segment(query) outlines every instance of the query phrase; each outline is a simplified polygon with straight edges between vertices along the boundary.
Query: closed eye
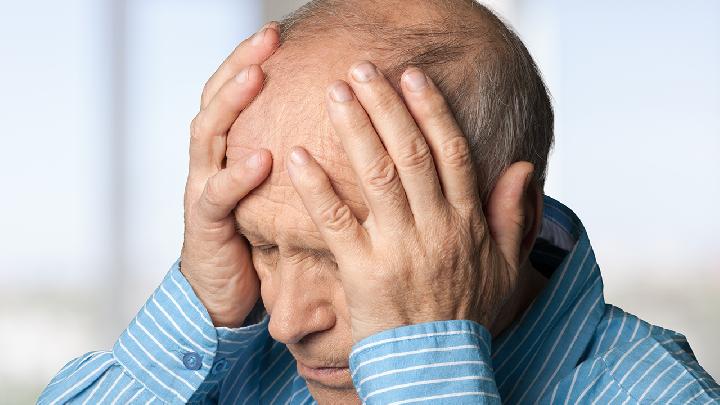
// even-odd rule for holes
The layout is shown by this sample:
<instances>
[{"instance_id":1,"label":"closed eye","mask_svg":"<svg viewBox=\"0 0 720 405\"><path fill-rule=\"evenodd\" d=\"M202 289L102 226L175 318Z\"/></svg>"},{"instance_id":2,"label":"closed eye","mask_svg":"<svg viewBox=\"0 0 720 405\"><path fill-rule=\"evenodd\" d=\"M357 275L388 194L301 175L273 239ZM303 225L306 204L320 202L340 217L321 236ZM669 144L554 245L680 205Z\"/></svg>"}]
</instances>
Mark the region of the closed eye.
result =
<instances>
[{"instance_id":1,"label":"closed eye","mask_svg":"<svg viewBox=\"0 0 720 405\"><path fill-rule=\"evenodd\" d=\"M257 246L253 246L253 248L257 249L263 252L269 252L278 248L278 246L276 245L259 245Z\"/></svg>"}]
</instances>

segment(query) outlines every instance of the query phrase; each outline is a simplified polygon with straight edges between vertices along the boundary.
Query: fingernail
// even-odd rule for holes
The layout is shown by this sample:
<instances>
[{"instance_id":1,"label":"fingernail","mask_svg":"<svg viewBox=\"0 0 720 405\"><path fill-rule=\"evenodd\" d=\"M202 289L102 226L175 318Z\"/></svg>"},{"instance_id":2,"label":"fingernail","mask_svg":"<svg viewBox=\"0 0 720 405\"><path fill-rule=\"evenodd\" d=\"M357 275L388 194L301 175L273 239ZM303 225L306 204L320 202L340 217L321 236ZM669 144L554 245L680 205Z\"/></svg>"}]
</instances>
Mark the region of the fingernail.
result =
<instances>
[{"instance_id":1,"label":"fingernail","mask_svg":"<svg viewBox=\"0 0 720 405\"><path fill-rule=\"evenodd\" d=\"M265 29L273 29L277 30L278 28L278 23L275 21L270 21L263 26L260 31L264 30Z\"/></svg>"},{"instance_id":2,"label":"fingernail","mask_svg":"<svg viewBox=\"0 0 720 405\"><path fill-rule=\"evenodd\" d=\"M268 28L264 28L260 30L260 31L253 35L251 42L253 46L258 46L262 45L265 36L268 30Z\"/></svg>"},{"instance_id":3,"label":"fingernail","mask_svg":"<svg viewBox=\"0 0 720 405\"><path fill-rule=\"evenodd\" d=\"M246 66L248 67L243 68L235 77L236 82L242 84L248 81L249 78L250 66Z\"/></svg>"},{"instance_id":4,"label":"fingernail","mask_svg":"<svg viewBox=\"0 0 720 405\"><path fill-rule=\"evenodd\" d=\"M411 68L403 74L403 78L407 88L411 91L418 92L426 88L428 84L427 78L425 74L421 71L419 69Z\"/></svg>"},{"instance_id":5,"label":"fingernail","mask_svg":"<svg viewBox=\"0 0 720 405\"><path fill-rule=\"evenodd\" d=\"M352 70L352 75L355 80L359 82L366 82L378 76L378 71L376 67L371 63L366 61L358 64Z\"/></svg>"},{"instance_id":6,"label":"fingernail","mask_svg":"<svg viewBox=\"0 0 720 405\"><path fill-rule=\"evenodd\" d=\"M308 163L310 158L307 152L303 148L299 147L294 147L291 152L290 157L293 163L299 166L304 166Z\"/></svg>"},{"instance_id":7,"label":"fingernail","mask_svg":"<svg viewBox=\"0 0 720 405\"><path fill-rule=\"evenodd\" d=\"M253 152L251 156L247 158L246 162L246 166L251 169L257 169L261 167L262 161L261 153L258 151L254 152Z\"/></svg>"},{"instance_id":8,"label":"fingernail","mask_svg":"<svg viewBox=\"0 0 720 405\"><path fill-rule=\"evenodd\" d=\"M353 93L348 84L343 81L338 81L331 85L330 92L331 99L336 102L340 102L341 103L351 101L353 98Z\"/></svg>"}]
</instances>

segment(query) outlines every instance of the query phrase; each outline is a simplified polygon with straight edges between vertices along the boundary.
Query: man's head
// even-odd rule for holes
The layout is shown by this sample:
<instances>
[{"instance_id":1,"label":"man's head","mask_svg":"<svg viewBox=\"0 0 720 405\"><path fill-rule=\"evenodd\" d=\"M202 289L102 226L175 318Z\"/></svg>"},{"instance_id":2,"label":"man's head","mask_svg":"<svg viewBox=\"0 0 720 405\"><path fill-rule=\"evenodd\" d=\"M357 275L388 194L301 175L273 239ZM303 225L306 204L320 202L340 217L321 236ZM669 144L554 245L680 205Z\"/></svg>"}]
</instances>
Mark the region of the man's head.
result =
<instances>
[{"instance_id":1,"label":"man's head","mask_svg":"<svg viewBox=\"0 0 720 405\"><path fill-rule=\"evenodd\" d=\"M434 0L411 4L397 0L369 0L345 1L322 0L311 2L281 23L282 46L263 67L268 77L265 89L234 125L228 138L228 162L239 160L249 148L265 147L273 153L274 161L273 172L268 180L240 203L235 213L239 228L251 243L254 263L260 277L263 302L271 316L270 331L272 337L286 344L299 363L312 367L345 367L352 343L342 287L336 276L336 264L290 183L284 161L288 148L301 144L323 165L338 193L362 221L367 213L357 182L325 113L325 88L332 81L344 77L351 64L362 59L373 61L395 84L407 66L418 66L427 72L443 91L470 143L478 173L478 186L484 201L488 197L498 176L511 163L522 160L534 163L538 189L542 187L547 158L552 141L552 111L546 90L532 60L520 41L488 10L468 0ZM310 390L318 401L336 403L356 401L354 388L347 372L328 372L326 376L308 380Z\"/></svg>"}]
</instances>

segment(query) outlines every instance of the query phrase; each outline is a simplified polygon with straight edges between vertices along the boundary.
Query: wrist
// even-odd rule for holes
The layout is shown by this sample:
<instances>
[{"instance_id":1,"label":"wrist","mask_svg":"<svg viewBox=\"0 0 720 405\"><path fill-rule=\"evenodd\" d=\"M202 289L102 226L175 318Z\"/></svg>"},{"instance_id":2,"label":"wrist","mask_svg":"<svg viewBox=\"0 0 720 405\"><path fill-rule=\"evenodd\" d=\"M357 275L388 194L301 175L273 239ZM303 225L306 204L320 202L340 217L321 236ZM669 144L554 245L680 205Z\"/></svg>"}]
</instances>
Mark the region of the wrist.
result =
<instances>
[{"instance_id":1,"label":"wrist","mask_svg":"<svg viewBox=\"0 0 720 405\"><path fill-rule=\"evenodd\" d=\"M257 295L243 287L224 290L220 293L208 294L202 294L198 293L198 297L205 307L215 327L221 327L236 328L242 326L250 313L251 313L258 299Z\"/></svg>"},{"instance_id":2,"label":"wrist","mask_svg":"<svg viewBox=\"0 0 720 405\"><path fill-rule=\"evenodd\" d=\"M242 326L248 316L255 306L259 298L259 289L255 280L239 280L235 278L228 280L199 280L183 272L188 282L207 312L214 326L219 327L236 328Z\"/></svg>"}]
</instances>

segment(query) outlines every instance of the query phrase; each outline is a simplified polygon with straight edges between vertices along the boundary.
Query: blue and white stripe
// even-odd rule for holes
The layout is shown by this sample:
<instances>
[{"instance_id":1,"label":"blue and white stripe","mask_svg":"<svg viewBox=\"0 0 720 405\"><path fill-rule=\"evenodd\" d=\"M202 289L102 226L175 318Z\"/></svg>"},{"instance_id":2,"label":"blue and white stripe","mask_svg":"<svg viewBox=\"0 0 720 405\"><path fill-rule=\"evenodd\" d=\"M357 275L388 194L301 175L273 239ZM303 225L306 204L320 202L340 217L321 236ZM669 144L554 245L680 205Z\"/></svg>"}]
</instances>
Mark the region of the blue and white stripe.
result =
<instances>
[{"instance_id":1,"label":"blue and white stripe","mask_svg":"<svg viewBox=\"0 0 720 405\"><path fill-rule=\"evenodd\" d=\"M436 403L448 404L490 403L687 404L720 403L720 387L702 368L682 335L647 323L604 302L600 272L587 235L579 219L559 202L546 197L542 233L531 260L550 275L549 283L520 319L494 340L483 326L470 321L447 321L408 326L379 333L355 344L349 359L353 381L361 399L368 404L399 404ZM297 374L295 361L285 346L269 337L267 316L261 323L241 328L214 328L209 316L176 264L120 338L111 352L91 352L68 363L49 384L37 402L42 404L79 403L95 404L210 403L301 405L315 403L304 381ZM185 359L191 353L202 359L197 371L187 365Z\"/></svg>"}]
</instances>

